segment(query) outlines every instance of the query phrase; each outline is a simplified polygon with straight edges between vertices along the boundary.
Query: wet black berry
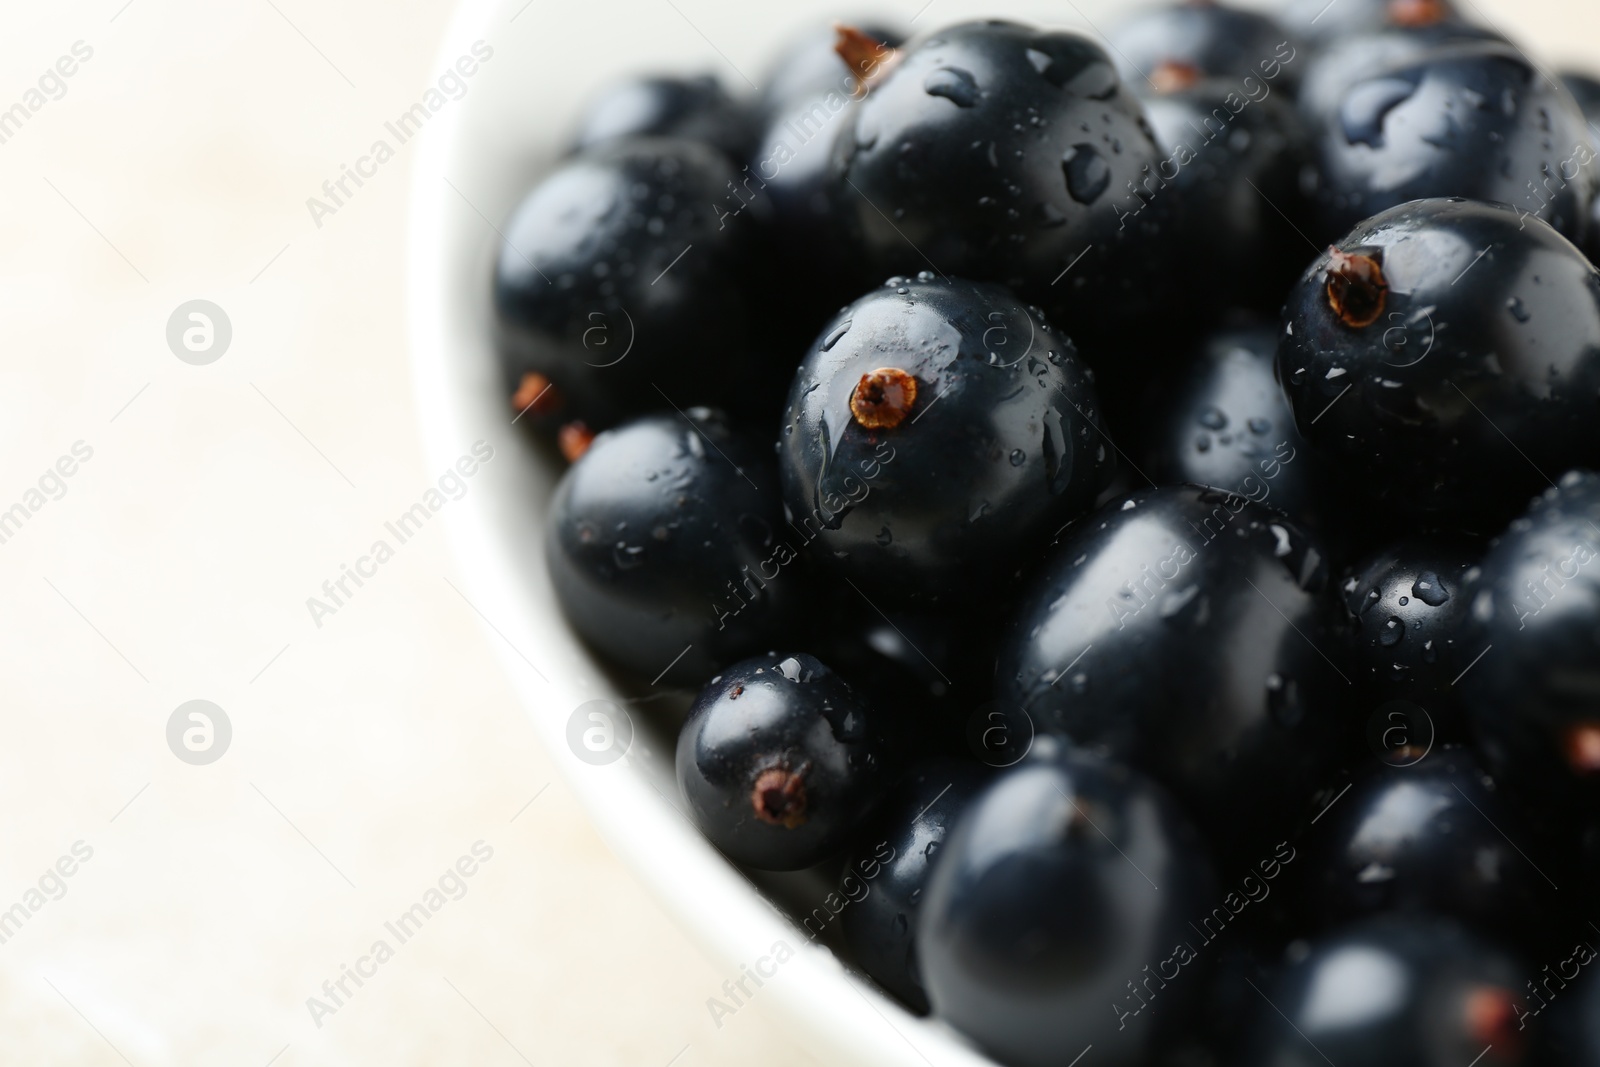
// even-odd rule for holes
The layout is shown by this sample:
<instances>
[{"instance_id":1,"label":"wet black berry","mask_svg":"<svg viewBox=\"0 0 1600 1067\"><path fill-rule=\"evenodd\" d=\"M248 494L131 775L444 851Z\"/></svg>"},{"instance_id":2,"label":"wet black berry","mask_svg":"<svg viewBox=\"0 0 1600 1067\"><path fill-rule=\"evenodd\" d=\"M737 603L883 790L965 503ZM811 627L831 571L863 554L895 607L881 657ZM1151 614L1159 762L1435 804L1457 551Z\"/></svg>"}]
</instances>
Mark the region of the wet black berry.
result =
<instances>
[{"instance_id":1,"label":"wet black berry","mask_svg":"<svg viewBox=\"0 0 1600 1067\"><path fill-rule=\"evenodd\" d=\"M1532 1037L1518 1026L1524 971L1519 963L1446 920L1422 916L1385 917L1354 926L1313 943L1272 989L1262 989L1250 1051L1237 1061L1245 1067L1324 1067L1329 1063L1382 1067L1449 1067L1476 1062L1481 1067L1512 1067L1530 1062Z\"/></svg>"},{"instance_id":2,"label":"wet black berry","mask_svg":"<svg viewBox=\"0 0 1600 1067\"><path fill-rule=\"evenodd\" d=\"M1154 400L1155 426L1142 469L1162 484L1190 483L1213 487L1281 510L1326 535L1328 527L1343 517L1336 507L1338 491L1331 475L1295 428L1292 413L1274 377L1273 363L1278 331L1270 326L1245 325L1208 336L1182 368L1157 380Z\"/></svg>"},{"instance_id":3,"label":"wet black berry","mask_svg":"<svg viewBox=\"0 0 1600 1067\"><path fill-rule=\"evenodd\" d=\"M1099 427L1095 389L1070 340L1001 286L924 276L894 279L846 308L828 325L795 374L778 448L785 501L794 530L812 545L817 562L889 605L932 605L989 595L1064 523L1085 511L1108 478L1114 458Z\"/></svg>"},{"instance_id":4,"label":"wet black berry","mask_svg":"<svg viewBox=\"0 0 1600 1067\"><path fill-rule=\"evenodd\" d=\"M1469 750L1455 745L1398 750L1371 764L1328 808L1304 839L1306 884L1300 903L1305 921L1317 927L1386 912L1429 913L1453 916L1475 929L1526 937L1552 922L1557 884L1540 867L1528 850L1537 851L1532 835Z\"/></svg>"},{"instance_id":5,"label":"wet black berry","mask_svg":"<svg viewBox=\"0 0 1600 1067\"><path fill-rule=\"evenodd\" d=\"M551 427L579 418L596 431L635 413L678 407L726 400L740 416L763 405L748 383L768 375L772 354L749 344L750 314L742 284L760 247L754 226L720 225L718 208L737 172L725 157L703 144L681 139L624 139L567 160L535 187L506 223L493 278L501 363L509 415Z\"/></svg>"},{"instance_id":6,"label":"wet black berry","mask_svg":"<svg viewBox=\"0 0 1600 1067\"><path fill-rule=\"evenodd\" d=\"M797 609L803 580L794 576L795 554L778 544L782 521L773 472L764 451L728 428L719 413L693 408L687 414L648 416L601 434L562 478L550 507L545 548L550 579L570 624L604 657L642 679L672 684L699 683L719 666L770 644Z\"/></svg>"},{"instance_id":7,"label":"wet black berry","mask_svg":"<svg viewBox=\"0 0 1600 1067\"><path fill-rule=\"evenodd\" d=\"M1329 239L1377 213L1415 199L1458 196L1503 203L1547 222L1569 239L1582 241L1588 226L1588 209L1595 189L1595 149L1582 116L1568 93L1547 80L1516 48L1496 42L1455 44L1388 68L1346 87L1316 142L1320 180L1314 198L1320 239Z\"/></svg>"},{"instance_id":8,"label":"wet black berry","mask_svg":"<svg viewBox=\"0 0 1600 1067\"><path fill-rule=\"evenodd\" d=\"M923 897L935 865L961 814L990 777L983 767L970 762L944 758L921 763L908 772L886 801L878 819L863 832L840 877L838 894L850 902L842 913L842 927L853 958L873 978L913 1009L924 1013L929 1009L914 945Z\"/></svg>"},{"instance_id":9,"label":"wet black berry","mask_svg":"<svg viewBox=\"0 0 1600 1067\"><path fill-rule=\"evenodd\" d=\"M711 680L698 697L678 737L676 760L678 781L695 823L713 844L738 863L766 870L795 870L815 864L846 846L854 829L867 819L892 779L894 769L884 721L851 687L815 658L807 654L769 653L736 663Z\"/></svg>"},{"instance_id":10,"label":"wet black berry","mask_svg":"<svg viewBox=\"0 0 1600 1067\"><path fill-rule=\"evenodd\" d=\"M1202 77L1217 77L1245 90L1258 91L1263 78L1281 83L1291 95L1300 78L1296 61L1302 53L1285 28L1272 17L1209 0L1182 0L1141 11L1117 26L1108 39L1124 81L1137 93L1152 88L1164 92L1172 76L1183 77L1175 68L1192 70ZM1253 82L1239 86L1246 77Z\"/></svg>"},{"instance_id":11,"label":"wet black berry","mask_svg":"<svg viewBox=\"0 0 1600 1067\"><path fill-rule=\"evenodd\" d=\"M1580 805L1589 812L1600 799L1600 475L1572 472L1550 489L1492 545L1469 589L1472 627L1464 654L1471 659L1461 685L1476 740L1492 772L1507 786L1545 800L1557 811Z\"/></svg>"},{"instance_id":12,"label":"wet black berry","mask_svg":"<svg viewBox=\"0 0 1600 1067\"><path fill-rule=\"evenodd\" d=\"M1058 731L1081 745L1100 748L1161 780L1220 848L1245 859L1301 813L1322 771L1358 742L1359 728L1341 702L1352 690L1326 658L1338 649L1326 626L1327 571L1322 549L1287 517L1245 498L1209 488L1179 487L1143 491L1105 505L1067 531L1029 581L1008 636L1001 645L996 676L997 703L1025 711L1042 731Z\"/></svg>"},{"instance_id":13,"label":"wet black berry","mask_svg":"<svg viewBox=\"0 0 1600 1067\"><path fill-rule=\"evenodd\" d=\"M855 254L870 277L922 271L1003 282L1074 332L1115 338L1118 326L1159 306L1177 267L1153 243L1169 226L1173 198L1153 194L1160 180L1155 166L1162 157L1136 98L1125 89L1105 51L1085 38L997 20L955 25L907 47L851 114L834 145L834 174Z\"/></svg>"},{"instance_id":14,"label":"wet black berry","mask_svg":"<svg viewBox=\"0 0 1600 1067\"><path fill-rule=\"evenodd\" d=\"M629 78L606 87L589 101L579 120L573 140L575 151L623 138L646 136L680 137L712 145L732 159L742 161L756 136L753 118L746 107L733 99L712 74L691 77L664 75Z\"/></svg>"},{"instance_id":15,"label":"wet black berry","mask_svg":"<svg viewBox=\"0 0 1600 1067\"><path fill-rule=\"evenodd\" d=\"M1542 222L1505 207L1458 200L1428 200L1401 206L1362 223L1314 263L1289 297L1276 365L1301 431L1331 462L1348 472L1353 491L1376 507L1374 521L1393 523L1411 515L1461 522L1483 534L1495 532L1552 475L1600 459L1600 436L1593 431L1600 398L1600 276L1576 248Z\"/></svg>"},{"instance_id":16,"label":"wet black berry","mask_svg":"<svg viewBox=\"0 0 1600 1067\"><path fill-rule=\"evenodd\" d=\"M1494 29L1452 17L1445 17L1433 22L1387 26L1380 29L1339 37L1304 58L1304 77L1297 96L1298 107L1313 131L1319 132L1334 127L1339 121L1340 105L1346 91L1352 86L1393 69L1427 59L1432 53L1451 45L1479 42L1509 42Z\"/></svg>"},{"instance_id":17,"label":"wet black berry","mask_svg":"<svg viewBox=\"0 0 1600 1067\"><path fill-rule=\"evenodd\" d=\"M974 800L944 848L923 905L916 942L923 979L934 1010L1003 1062L1020 1067L1061 1067L1091 1045L1096 1062L1124 1067L1148 1063L1156 1049L1191 1025L1190 1011L1203 988L1208 960L1192 945L1199 939L1188 923L1212 905L1215 891L1205 852L1180 811L1155 784L1134 773L1041 737L1029 758L1005 773Z\"/></svg>"},{"instance_id":18,"label":"wet black berry","mask_svg":"<svg viewBox=\"0 0 1600 1067\"><path fill-rule=\"evenodd\" d=\"M870 21L847 21L847 25L875 46L868 49L869 64L865 71L843 59L838 50L840 36L837 23L819 23L791 37L788 44L759 77L761 88L757 108L769 122L781 114L835 92L849 96L861 95L860 76L871 75L903 40L902 32Z\"/></svg>"},{"instance_id":19,"label":"wet black berry","mask_svg":"<svg viewBox=\"0 0 1600 1067\"><path fill-rule=\"evenodd\" d=\"M1464 589L1465 573L1478 562L1482 550L1474 545L1446 539L1415 537L1377 551L1356 563L1341 587L1353 648L1348 666L1372 708L1392 700L1407 700L1426 710L1435 729L1457 735L1456 710L1459 693L1452 684L1477 650L1465 646L1469 601Z\"/></svg>"},{"instance_id":20,"label":"wet black berry","mask_svg":"<svg viewBox=\"0 0 1600 1067\"><path fill-rule=\"evenodd\" d=\"M1164 253L1189 267L1178 295L1196 321L1214 320L1233 308L1251 308L1275 316L1290 285L1314 250L1305 237L1309 207L1301 188L1301 173L1308 161L1309 143L1287 85L1256 77L1252 97L1242 96L1237 82L1218 78L1145 100L1145 108L1164 155L1157 172L1170 185L1157 195L1176 197L1181 207Z\"/></svg>"}]
</instances>

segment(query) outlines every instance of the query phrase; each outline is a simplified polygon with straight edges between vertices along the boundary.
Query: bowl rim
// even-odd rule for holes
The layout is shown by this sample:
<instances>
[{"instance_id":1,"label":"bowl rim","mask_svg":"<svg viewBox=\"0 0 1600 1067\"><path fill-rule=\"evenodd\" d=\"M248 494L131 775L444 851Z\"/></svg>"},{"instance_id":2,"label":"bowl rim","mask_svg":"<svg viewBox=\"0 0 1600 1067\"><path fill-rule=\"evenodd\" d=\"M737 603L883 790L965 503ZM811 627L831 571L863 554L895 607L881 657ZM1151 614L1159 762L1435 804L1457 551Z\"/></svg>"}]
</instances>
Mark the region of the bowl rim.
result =
<instances>
[{"instance_id":1,"label":"bowl rim","mask_svg":"<svg viewBox=\"0 0 1600 1067\"><path fill-rule=\"evenodd\" d=\"M451 554L464 591L545 748L606 844L672 918L727 976L735 977L781 942L797 950L761 998L765 1013L779 1022L802 1047L830 1064L893 1067L994 1067L963 1038L938 1020L914 1016L818 944L704 840L669 798L678 794L669 753L653 761L631 755L606 768L579 761L566 745L566 716L554 712L598 697L621 699L571 633L554 636L556 657L577 669L545 678L519 650L558 609L507 579L514 552L529 553L528 543L514 539L494 505L495 489L475 490L444 510ZM480 415L489 408L480 381L463 369L464 349L488 360L487 333L464 328L473 311L451 292L473 260L484 262L493 224L452 194L447 175L464 150L468 118L493 103L492 94L480 87L430 120L416 138L408 196L405 274L410 365L423 447L430 470L450 467L467 442L484 435ZM461 0L440 43L434 69L442 69L526 5L524 0ZM539 461L525 437L506 425L495 431L491 442L513 459L495 472L501 482ZM463 237L464 226L477 227L479 237ZM710 989L710 996L731 1003L721 989Z\"/></svg>"}]
</instances>

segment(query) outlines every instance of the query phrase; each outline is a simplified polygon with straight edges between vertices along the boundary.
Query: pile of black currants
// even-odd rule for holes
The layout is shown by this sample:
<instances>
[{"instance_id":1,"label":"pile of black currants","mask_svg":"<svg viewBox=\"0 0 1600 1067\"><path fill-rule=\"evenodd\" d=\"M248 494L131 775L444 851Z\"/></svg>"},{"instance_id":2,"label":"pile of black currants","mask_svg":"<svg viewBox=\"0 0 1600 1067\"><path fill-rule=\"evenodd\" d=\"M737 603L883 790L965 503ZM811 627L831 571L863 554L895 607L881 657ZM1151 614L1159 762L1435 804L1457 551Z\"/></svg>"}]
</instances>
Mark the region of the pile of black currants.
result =
<instances>
[{"instance_id":1,"label":"pile of black currants","mask_svg":"<svg viewBox=\"0 0 1600 1067\"><path fill-rule=\"evenodd\" d=\"M1600 83L1552 75L1448 0L1285 0L1274 16L1189 0L1137 14L1105 42L998 20L958 24L906 42L886 27L817 27L767 70L755 98L736 99L711 78L634 78L593 101L565 155L506 222L493 282L503 386L518 424L570 462L551 504L544 551L570 625L633 693L698 692L677 733L676 772L691 817L730 862L769 871L816 869L840 885L803 925L915 1012L933 1012L1004 1064L1409 1067L1600 1065L1600 649L1600 129Z\"/></svg>"}]
</instances>

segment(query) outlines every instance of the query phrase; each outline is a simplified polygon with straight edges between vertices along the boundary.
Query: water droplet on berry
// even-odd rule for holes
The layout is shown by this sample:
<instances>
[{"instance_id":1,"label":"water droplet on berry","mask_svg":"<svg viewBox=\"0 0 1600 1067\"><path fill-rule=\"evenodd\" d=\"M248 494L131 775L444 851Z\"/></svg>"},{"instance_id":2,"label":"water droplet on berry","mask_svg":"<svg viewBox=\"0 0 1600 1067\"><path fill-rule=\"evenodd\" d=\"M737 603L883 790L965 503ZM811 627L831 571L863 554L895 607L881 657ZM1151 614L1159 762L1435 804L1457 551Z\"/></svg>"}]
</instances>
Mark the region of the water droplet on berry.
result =
<instances>
[{"instance_id":1,"label":"water droplet on berry","mask_svg":"<svg viewBox=\"0 0 1600 1067\"><path fill-rule=\"evenodd\" d=\"M1384 142L1383 127L1387 115L1396 107L1408 100L1417 91L1418 83L1411 78L1400 76L1373 79L1357 85L1347 92L1339 111L1339 119L1343 134L1349 144L1365 144L1375 148L1383 147Z\"/></svg>"},{"instance_id":2,"label":"water droplet on berry","mask_svg":"<svg viewBox=\"0 0 1600 1067\"><path fill-rule=\"evenodd\" d=\"M1110 167L1094 146L1086 143L1079 143L1068 149L1062 160L1062 167L1069 195L1080 203L1091 204L1103 194L1109 185L1111 178Z\"/></svg>"},{"instance_id":3,"label":"water droplet on berry","mask_svg":"<svg viewBox=\"0 0 1600 1067\"><path fill-rule=\"evenodd\" d=\"M1438 607L1450 600L1450 594L1436 573L1431 571L1423 571L1416 579L1411 589L1411 593L1430 607Z\"/></svg>"},{"instance_id":4,"label":"water droplet on berry","mask_svg":"<svg viewBox=\"0 0 1600 1067\"><path fill-rule=\"evenodd\" d=\"M823 352L829 351L850 331L852 324L852 320L846 320L827 335L820 347Z\"/></svg>"},{"instance_id":5,"label":"water droplet on berry","mask_svg":"<svg viewBox=\"0 0 1600 1067\"><path fill-rule=\"evenodd\" d=\"M977 102L979 95L979 88L973 75L964 69L952 67L942 67L929 74L924 82L924 89L929 95L946 98L962 108L970 108Z\"/></svg>"}]
</instances>

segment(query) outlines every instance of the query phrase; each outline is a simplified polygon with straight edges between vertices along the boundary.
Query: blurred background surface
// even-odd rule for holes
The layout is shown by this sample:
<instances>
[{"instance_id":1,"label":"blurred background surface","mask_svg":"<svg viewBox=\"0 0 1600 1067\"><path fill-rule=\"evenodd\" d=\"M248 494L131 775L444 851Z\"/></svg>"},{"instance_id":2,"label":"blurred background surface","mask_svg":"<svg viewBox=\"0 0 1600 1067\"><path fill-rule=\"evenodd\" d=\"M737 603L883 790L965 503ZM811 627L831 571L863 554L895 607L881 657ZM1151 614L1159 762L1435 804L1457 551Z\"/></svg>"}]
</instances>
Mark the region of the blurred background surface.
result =
<instances>
[{"instance_id":1,"label":"blurred background surface","mask_svg":"<svg viewBox=\"0 0 1600 1067\"><path fill-rule=\"evenodd\" d=\"M426 527L319 626L305 606L440 476L421 459L405 346L404 265L409 162L404 144L329 215L307 209L445 69L436 44L453 8L449 0L315 4L300 0L101 0L11 7L0 45L0 293L6 329L0 411L0 512L23 503L27 521L0 527L0 673L5 703L0 773L0 1062L69 1065L644 1065L808 1064L756 1000L717 1027L704 1006L724 980L595 837L526 723L472 608L455 589L443 529ZM711 68L736 90L756 74L786 30L841 13L832 5L663 0L566 5L509 5L489 43L503 60L552 64L547 136L559 139L584 92L612 71ZM1589 0L1464 0L1464 6L1555 64L1600 68L1600 6ZM914 0L864 9L916 32L975 15L1003 14L1096 34L1132 5L1100 0L1003 5ZM477 848L473 876L445 879L446 906L359 985L349 978L331 1015L309 1011L396 919ZM223 708L233 735L215 763L197 767L174 757L167 726L179 704L199 698ZM167 343L169 318L190 300L213 301L232 326L226 352L204 367L179 361Z\"/></svg>"}]
</instances>

